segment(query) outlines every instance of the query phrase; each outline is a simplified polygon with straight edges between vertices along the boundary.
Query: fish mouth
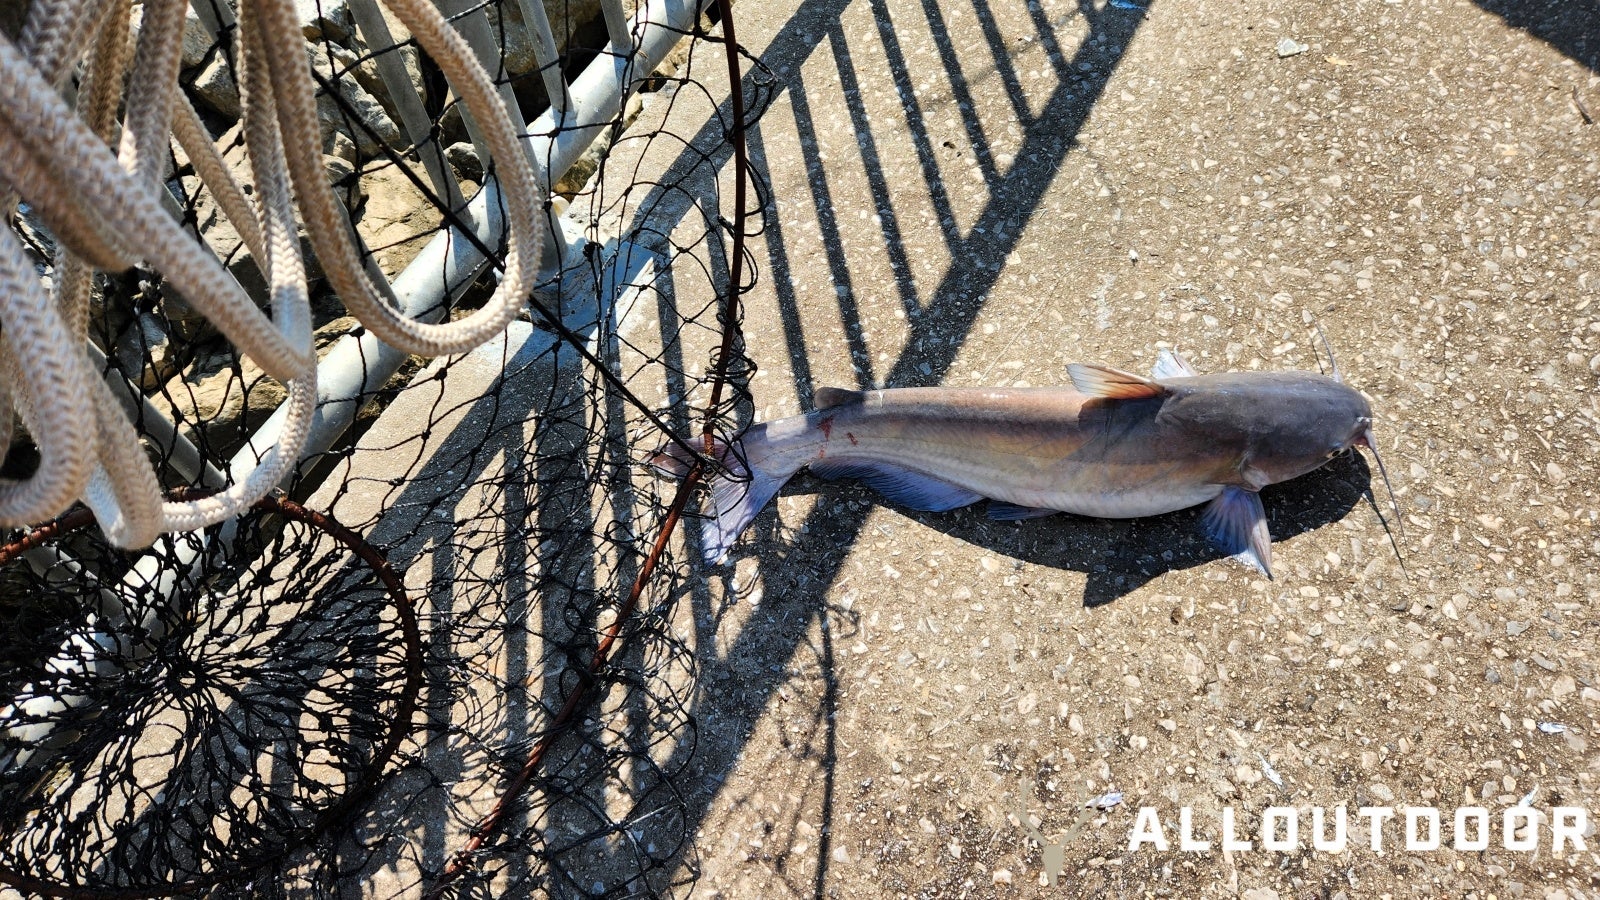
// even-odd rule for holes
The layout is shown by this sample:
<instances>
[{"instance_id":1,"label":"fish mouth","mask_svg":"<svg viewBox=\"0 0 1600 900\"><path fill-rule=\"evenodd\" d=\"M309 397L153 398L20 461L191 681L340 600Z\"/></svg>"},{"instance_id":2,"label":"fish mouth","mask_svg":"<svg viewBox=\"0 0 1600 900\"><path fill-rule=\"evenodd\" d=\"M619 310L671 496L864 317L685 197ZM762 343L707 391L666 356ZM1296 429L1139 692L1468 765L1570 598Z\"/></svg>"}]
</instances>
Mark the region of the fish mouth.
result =
<instances>
[{"instance_id":1,"label":"fish mouth","mask_svg":"<svg viewBox=\"0 0 1600 900\"><path fill-rule=\"evenodd\" d=\"M1372 423L1370 418L1362 417L1357 419L1357 426L1354 434L1347 446L1365 448L1373 452L1376 459L1377 451L1371 428Z\"/></svg>"}]
</instances>

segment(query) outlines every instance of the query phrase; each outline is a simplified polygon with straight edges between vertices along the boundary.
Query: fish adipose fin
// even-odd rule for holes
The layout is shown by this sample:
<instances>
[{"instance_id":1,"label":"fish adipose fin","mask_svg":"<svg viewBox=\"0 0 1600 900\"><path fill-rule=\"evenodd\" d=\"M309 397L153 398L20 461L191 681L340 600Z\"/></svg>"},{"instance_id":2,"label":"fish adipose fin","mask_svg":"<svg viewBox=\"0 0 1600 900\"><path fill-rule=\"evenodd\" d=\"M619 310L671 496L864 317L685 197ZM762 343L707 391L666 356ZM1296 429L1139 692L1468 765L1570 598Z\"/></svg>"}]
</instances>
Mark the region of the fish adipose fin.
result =
<instances>
[{"instance_id":1,"label":"fish adipose fin","mask_svg":"<svg viewBox=\"0 0 1600 900\"><path fill-rule=\"evenodd\" d=\"M1169 390L1156 382L1138 375L1099 365L1074 363L1068 366L1068 373L1076 390L1091 397L1127 400L1152 398L1166 395Z\"/></svg>"},{"instance_id":2,"label":"fish adipose fin","mask_svg":"<svg viewBox=\"0 0 1600 900\"><path fill-rule=\"evenodd\" d=\"M942 512L969 505L981 499L982 495L934 477L886 463L855 460L825 460L811 463L809 467L812 474L827 480L846 479L858 479L899 505L918 510Z\"/></svg>"},{"instance_id":3,"label":"fish adipose fin","mask_svg":"<svg viewBox=\"0 0 1600 900\"><path fill-rule=\"evenodd\" d=\"M1192 367L1185 358L1175 351L1163 349L1158 351L1158 356L1151 375L1152 379L1160 379L1184 377L1194 377L1198 374Z\"/></svg>"},{"instance_id":4,"label":"fish adipose fin","mask_svg":"<svg viewBox=\"0 0 1600 900\"><path fill-rule=\"evenodd\" d=\"M813 398L814 408L819 410L859 401L865 396L863 391L824 386L816 389Z\"/></svg>"},{"instance_id":5,"label":"fish adipose fin","mask_svg":"<svg viewBox=\"0 0 1600 900\"><path fill-rule=\"evenodd\" d=\"M1207 505L1202 518L1202 524L1208 536L1226 553L1255 568L1270 579L1271 541L1264 509L1258 493L1235 486L1227 486L1222 493Z\"/></svg>"},{"instance_id":6,"label":"fish adipose fin","mask_svg":"<svg viewBox=\"0 0 1600 900\"><path fill-rule=\"evenodd\" d=\"M1000 521L1017 521L1047 516L1057 514L1060 510L1023 506L1000 501L991 500L988 506L987 515L991 520Z\"/></svg>"}]
</instances>

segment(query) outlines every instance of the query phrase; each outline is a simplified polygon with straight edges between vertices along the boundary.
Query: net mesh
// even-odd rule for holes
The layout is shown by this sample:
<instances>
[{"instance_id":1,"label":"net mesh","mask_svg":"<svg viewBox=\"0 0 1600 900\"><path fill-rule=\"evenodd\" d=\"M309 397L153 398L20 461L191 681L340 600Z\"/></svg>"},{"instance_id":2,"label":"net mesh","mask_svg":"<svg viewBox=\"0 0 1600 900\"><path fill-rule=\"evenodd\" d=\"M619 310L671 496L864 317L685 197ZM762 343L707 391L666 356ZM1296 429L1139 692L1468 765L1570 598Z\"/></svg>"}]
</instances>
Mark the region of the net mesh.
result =
<instances>
[{"instance_id":1,"label":"net mesh","mask_svg":"<svg viewBox=\"0 0 1600 900\"><path fill-rule=\"evenodd\" d=\"M112 548L82 510L39 530L0 532L0 802L0 881L40 893L134 897L191 888L217 896L395 896L664 895L696 878L684 794L694 792L694 581L679 543L662 540L686 499L642 461L667 440L698 441L706 422L727 438L747 419L749 362L739 338L731 265L766 204L758 181L744 211L734 209L734 136L760 116L772 84L758 61L741 54L743 118L727 100L728 52L712 15L686 30L668 62L651 73L545 205L549 224L563 229L568 252L547 254L540 287L506 333L461 357L403 359L393 376L363 378L339 399L362 409L335 445L300 464L283 500L267 500L242 519L132 553ZM417 277L422 248L442 233L471 244L469 200L495 172L474 146L474 129L430 59L397 25L386 43L330 2L305 23L324 129L324 162L373 263L391 277ZM90 332L167 489L215 490L229 460L262 452L247 442L285 398L285 389L215 333L154 271L97 275ZM480 50L495 81L530 121L549 103L519 0L439 4ZM230 165L242 159L227 27L213 41L192 20L182 79ZM182 152L175 152L168 182L185 220L259 298L264 278ZM597 3L546 2L568 80L611 50ZM352 350L371 372L384 354L325 285L312 281L318 353ZM462 317L492 291L505 248L480 244L484 274L443 299L443 318ZM380 75L387 58L400 64L428 115L426 135L406 135L399 106ZM15 223L49 280L53 239L23 208ZM25 437L5 457L5 475L23 476L39 463ZM718 110L711 120L674 114L688 96Z\"/></svg>"}]
</instances>

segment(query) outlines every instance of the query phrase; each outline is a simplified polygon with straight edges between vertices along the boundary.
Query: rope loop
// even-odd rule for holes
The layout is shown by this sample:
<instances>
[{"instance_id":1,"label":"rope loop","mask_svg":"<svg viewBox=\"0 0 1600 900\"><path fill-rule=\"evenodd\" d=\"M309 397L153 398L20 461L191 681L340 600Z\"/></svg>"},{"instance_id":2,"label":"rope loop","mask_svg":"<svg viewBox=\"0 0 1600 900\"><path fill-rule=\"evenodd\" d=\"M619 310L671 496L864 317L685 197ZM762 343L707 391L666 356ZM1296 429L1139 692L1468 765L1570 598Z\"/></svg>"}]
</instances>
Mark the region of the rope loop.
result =
<instances>
[{"instance_id":1,"label":"rope loop","mask_svg":"<svg viewBox=\"0 0 1600 900\"><path fill-rule=\"evenodd\" d=\"M41 453L38 470L25 480L0 479L0 527L15 527L50 519L78 500L91 507L110 541L126 549L149 546L161 532L196 530L238 515L285 480L301 457L318 402L313 325L297 215L333 289L364 327L407 354L434 356L466 352L499 334L516 317L532 288L543 230L534 168L490 76L464 39L429 0L389 0L388 5L438 66L482 132L503 189L509 236L506 263L499 285L483 307L455 321L434 324L402 316L363 264L352 224L324 173L315 84L293 0L241 0L232 57L241 98L241 130L253 182L249 193L236 181L179 84L186 11L185 0L145 0L135 35L130 0L35 0L17 42L0 37L0 206L9 216L24 200L58 240L54 283L46 290L14 231L0 228L0 454L9 449L18 417ZM97 368L88 349L90 281L95 270L124 271L139 262L149 266L255 364L287 387L284 428L247 477L206 499L166 500L136 430ZM266 276L270 314L258 307L207 246L185 231L163 206L163 173L174 138ZM77 63L87 59L74 110L58 89Z\"/></svg>"}]
</instances>

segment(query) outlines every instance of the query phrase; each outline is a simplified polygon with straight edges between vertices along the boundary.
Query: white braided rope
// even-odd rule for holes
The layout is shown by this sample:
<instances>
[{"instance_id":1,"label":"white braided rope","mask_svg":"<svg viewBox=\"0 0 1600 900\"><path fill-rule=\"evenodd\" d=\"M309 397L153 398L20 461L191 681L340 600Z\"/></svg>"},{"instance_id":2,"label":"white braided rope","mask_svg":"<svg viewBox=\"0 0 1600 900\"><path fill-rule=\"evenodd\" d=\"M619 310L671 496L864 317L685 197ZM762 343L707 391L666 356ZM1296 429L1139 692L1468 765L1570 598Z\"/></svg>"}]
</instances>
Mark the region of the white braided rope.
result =
<instances>
[{"instance_id":1,"label":"white braided rope","mask_svg":"<svg viewBox=\"0 0 1600 900\"><path fill-rule=\"evenodd\" d=\"M28 480L0 480L0 528L25 525L54 516L78 499L90 506L110 541L124 547L148 546L161 531L190 531L233 517L283 481L300 458L316 407L316 374L305 266L295 220L296 202L331 283L368 330L405 352L434 355L466 351L499 333L516 315L530 288L541 228L534 173L493 83L465 42L428 0L391 0L390 6L437 63L486 136L507 203L508 254L501 284L483 308L455 322L435 325L407 318L386 303L363 269L352 230L324 175L313 82L293 0L241 1L234 57L254 198L237 183L177 82L186 9L183 0L144 0L137 42L130 32L130 0L34 0L18 44L0 36L0 211L10 212L19 194L58 238L55 296L45 292L16 234L0 227L0 458L12 443L13 415L20 416L39 449L41 466ZM288 389L284 428L247 477L218 494L198 501L162 502L161 486L135 430L86 353L92 269L123 270L141 259L164 274L168 283L225 336ZM271 318L258 309L207 248L182 231L159 202L170 137L176 139L268 279ZM54 88L87 51L89 58L75 115Z\"/></svg>"},{"instance_id":2,"label":"white braided rope","mask_svg":"<svg viewBox=\"0 0 1600 900\"><path fill-rule=\"evenodd\" d=\"M113 3L108 0L34 0L18 41L20 48L52 84L58 84L69 74L71 66L82 56L85 48L98 32L105 15L115 7L123 10L123 21L127 20L125 3Z\"/></svg>"},{"instance_id":3,"label":"white braided rope","mask_svg":"<svg viewBox=\"0 0 1600 900\"><path fill-rule=\"evenodd\" d=\"M481 309L458 321L434 325L407 318L389 306L368 281L348 225L323 172L320 150L314 142L296 139L319 133L310 64L297 28L297 16L293 0L256 0L261 35L273 73L281 126L288 140L288 160L303 215L328 278L349 309L371 331L392 347L420 355L441 355L464 352L502 331L515 317L529 291L538 242L536 232L542 222L532 206L536 191L532 169L492 82L467 44L429 0L388 0L389 7L436 62L482 129L504 190L508 223L508 252L501 284Z\"/></svg>"},{"instance_id":4,"label":"white braided rope","mask_svg":"<svg viewBox=\"0 0 1600 900\"><path fill-rule=\"evenodd\" d=\"M170 156L170 119L180 66L187 0L144 0L143 19L128 85L127 106L119 158L124 168L160 189L161 173Z\"/></svg>"},{"instance_id":5,"label":"white braided rope","mask_svg":"<svg viewBox=\"0 0 1600 900\"><path fill-rule=\"evenodd\" d=\"M32 204L36 193L55 193L59 202L34 204L47 225L57 230L51 216L64 202L87 207L92 228L119 230L151 266L161 271L180 293L271 376L287 381L313 362L309 349L290 346L211 253L183 233L181 227L162 208L156 186L123 170L108 149L23 60L13 44L0 35L0 94L10 101L0 107L0 126L37 159L51 160L48 174L56 176L49 185L29 184L13 179L13 186Z\"/></svg>"},{"instance_id":6,"label":"white braided rope","mask_svg":"<svg viewBox=\"0 0 1600 900\"><path fill-rule=\"evenodd\" d=\"M313 330L304 262L301 256L285 166L283 142L277 124L271 73L261 56L261 43L250 5L240 9L241 100L245 110L245 131L257 196L262 200L257 210L259 246L252 249L262 261L279 330L293 345L311 348ZM276 445L267 452L245 480L216 495L199 500L165 503L166 529L178 531L192 530L231 518L283 481L297 461L309 431L316 404L316 368L311 366L288 382L287 418Z\"/></svg>"},{"instance_id":7,"label":"white braided rope","mask_svg":"<svg viewBox=\"0 0 1600 900\"><path fill-rule=\"evenodd\" d=\"M53 171L49 163L36 158L28 147L4 122L4 107L0 104L0 161L4 161L1 176L8 184L7 199L14 201L12 190L27 198L40 218L47 223L60 244L88 260L98 268L119 271L131 265L134 255L123 235L94 221L88 212L77 205L69 194L57 193L54 186L62 180L60 174Z\"/></svg>"},{"instance_id":8,"label":"white braided rope","mask_svg":"<svg viewBox=\"0 0 1600 900\"><path fill-rule=\"evenodd\" d=\"M11 386L15 408L34 439L41 457L38 470L30 478L19 481L0 479L0 527L25 525L56 515L82 493L92 466L87 448L93 447L94 431L83 399L89 395L87 371L57 308L45 292L17 235L10 228L0 228L0 371L0 377Z\"/></svg>"},{"instance_id":9,"label":"white braided rope","mask_svg":"<svg viewBox=\"0 0 1600 900\"><path fill-rule=\"evenodd\" d=\"M78 99L79 113L91 130L109 145L115 140L116 115L122 97L127 68L130 63L133 48L130 34L124 24L129 21L132 0L112 0L109 19L101 26L92 43L91 53Z\"/></svg>"},{"instance_id":10,"label":"white braided rope","mask_svg":"<svg viewBox=\"0 0 1600 900\"><path fill-rule=\"evenodd\" d=\"M108 538L118 546L141 547L149 544L162 532L161 485L147 460L137 434L105 382L90 375L97 431L96 462L82 498L95 514ZM116 128L115 114L130 59L130 43L121 28L106 28L94 47L80 113L90 131L109 143ZM92 269L66 245L59 245L57 257L57 297L75 347L84 347L88 334ZM134 58L134 78L152 77L151 66L164 64L153 47ZM141 175L152 182L159 179L159 170L149 162L164 163L145 147ZM166 62L176 75L177 47ZM138 125L147 133L156 126L148 121ZM125 0L116 4L118 11L124 8Z\"/></svg>"},{"instance_id":11,"label":"white braided rope","mask_svg":"<svg viewBox=\"0 0 1600 900\"><path fill-rule=\"evenodd\" d=\"M90 378L91 396L97 430L97 459L82 499L94 512L102 530L113 544L129 547L149 546L161 532L164 527L161 485L143 450L139 437L106 383L99 378Z\"/></svg>"},{"instance_id":12,"label":"white braided rope","mask_svg":"<svg viewBox=\"0 0 1600 900\"><path fill-rule=\"evenodd\" d=\"M260 230L254 206L233 176L217 147L208 135L198 113L185 95L180 92L175 99L176 107L173 119L174 136L188 157L202 183L208 189L254 259L264 259Z\"/></svg>"}]
</instances>

